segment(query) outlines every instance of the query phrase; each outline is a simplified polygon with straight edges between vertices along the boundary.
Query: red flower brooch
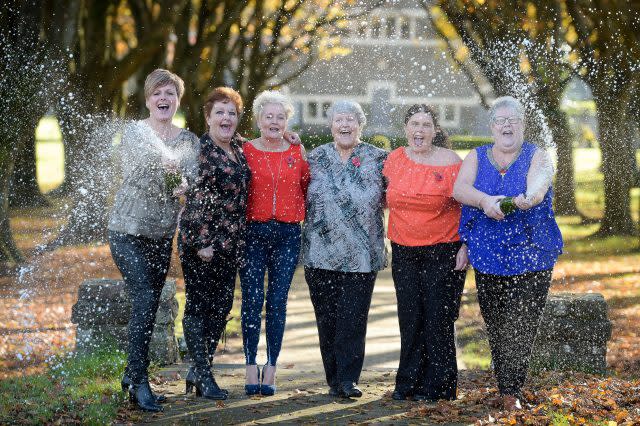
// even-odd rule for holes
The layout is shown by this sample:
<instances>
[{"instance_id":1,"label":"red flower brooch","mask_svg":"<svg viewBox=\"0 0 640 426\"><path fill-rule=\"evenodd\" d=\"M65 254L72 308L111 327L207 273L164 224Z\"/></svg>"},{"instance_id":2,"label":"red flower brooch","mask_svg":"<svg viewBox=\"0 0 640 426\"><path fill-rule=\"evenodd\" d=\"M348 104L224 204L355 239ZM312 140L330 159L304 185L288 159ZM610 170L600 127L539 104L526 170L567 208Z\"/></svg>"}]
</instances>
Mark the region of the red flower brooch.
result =
<instances>
[{"instance_id":1,"label":"red flower brooch","mask_svg":"<svg viewBox=\"0 0 640 426\"><path fill-rule=\"evenodd\" d=\"M360 167L361 166L361 162L359 158L360 157L355 156L351 158L351 160L352 164L356 167Z\"/></svg>"},{"instance_id":2,"label":"red flower brooch","mask_svg":"<svg viewBox=\"0 0 640 426\"><path fill-rule=\"evenodd\" d=\"M293 156L289 155L286 159L286 161L288 165L289 168L292 168L295 162L295 158L294 160Z\"/></svg>"}]
</instances>

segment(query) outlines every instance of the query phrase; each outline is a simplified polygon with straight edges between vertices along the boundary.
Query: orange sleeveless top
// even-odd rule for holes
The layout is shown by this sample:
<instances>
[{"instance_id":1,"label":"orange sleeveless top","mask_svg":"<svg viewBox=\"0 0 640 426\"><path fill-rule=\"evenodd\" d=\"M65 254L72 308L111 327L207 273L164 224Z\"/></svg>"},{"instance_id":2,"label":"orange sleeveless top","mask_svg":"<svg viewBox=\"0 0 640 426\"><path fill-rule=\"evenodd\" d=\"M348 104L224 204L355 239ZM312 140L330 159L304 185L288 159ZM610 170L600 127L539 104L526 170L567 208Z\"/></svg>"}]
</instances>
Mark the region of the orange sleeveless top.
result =
<instances>
[{"instance_id":1,"label":"orange sleeveless top","mask_svg":"<svg viewBox=\"0 0 640 426\"><path fill-rule=\"evenodd\" d=\"M462 162L445 166L423 165L410 159L402 147L390 153L384 165L383 173L387 180L386 200L389 209L388 238L398 244L408 246L422 246L459 241L458 229L461 213L461 205L452 197L453 187Z\"/></svg>"}]
</instances>

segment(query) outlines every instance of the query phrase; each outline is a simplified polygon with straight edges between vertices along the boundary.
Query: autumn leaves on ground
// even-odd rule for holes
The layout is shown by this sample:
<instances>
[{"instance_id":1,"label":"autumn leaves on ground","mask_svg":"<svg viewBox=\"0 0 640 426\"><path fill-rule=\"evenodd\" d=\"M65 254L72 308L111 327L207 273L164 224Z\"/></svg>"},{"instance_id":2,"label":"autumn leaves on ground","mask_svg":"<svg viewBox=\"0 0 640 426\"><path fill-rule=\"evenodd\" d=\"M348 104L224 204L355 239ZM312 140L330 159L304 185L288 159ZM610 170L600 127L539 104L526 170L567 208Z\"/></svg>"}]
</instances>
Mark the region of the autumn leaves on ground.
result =
<instances>
[{"instance_id":1,"label":"autumn leaves on ground","mask_svg":"<svg viewBox=\"0 0 640 426\"><path fill-rule=\"evenodd\" d=\"M496 408L494 417L487 417L486 410L496 396L495 385L488 371L466 371L461 377L459 401L434 405L416 404L401 416L407 418L426 419L430 422L488 422L492 418L499 422L543 424L554 422L581 423L591 421L612 421L622 424L640 420L640 285L640 254L637 238L602 240L583 239L584 227L564 218L562 228L568 245L555 270L552 291L598 292L603 294L609 304L609 315L613 325L613 334L608 346L609 376L599 377L576 373L556 373L533 375L527 388L527 409L511 413L501 413ZM120 277L112 261L107 245L64 247L31 259L20 271L2 270L0 277L0 379L45 371L50 357L73 350L75 337L73 325L70 321L71 307L75 301L78 286L85 278ZM28 254L58 226L50 211L45 209L28 215L17 213L11 221L19 246ZM468 334L470 330L481 337L483 332L472 280L468 279L458 330ZM486 365L486 361L472 362L475 356L486 356L486 345L464 347L465 342L477 342L479 338L466 335L462 339L464 359L468 366ZM170 275L177 278L179 288L183 286L175 257Z\"/></svg>"}]
</instances>

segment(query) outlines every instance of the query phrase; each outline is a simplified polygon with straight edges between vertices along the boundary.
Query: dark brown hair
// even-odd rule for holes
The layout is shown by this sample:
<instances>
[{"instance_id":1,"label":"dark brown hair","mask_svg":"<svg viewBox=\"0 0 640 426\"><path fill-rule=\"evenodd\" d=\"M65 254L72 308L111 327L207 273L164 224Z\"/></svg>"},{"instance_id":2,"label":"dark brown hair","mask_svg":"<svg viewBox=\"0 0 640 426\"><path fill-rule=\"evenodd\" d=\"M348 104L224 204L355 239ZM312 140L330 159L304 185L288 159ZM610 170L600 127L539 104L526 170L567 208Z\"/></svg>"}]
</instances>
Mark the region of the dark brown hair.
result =
<instances>
[{"instance_id":1,"label":"dark brown hair","mask_svg":"<svg viewBox=\"0 0 640 426\"><path fill-rule=\"evenodd\" d=\"M451 148L451 144L448 138L447 132L439 126L438 117L434 106L423 104L413 104L407 111L404 118L404 124L406 125L412 116L418 113L422 113L429 114L433 120L435 133L432 141L432 145L447 148Z\"/></svg>"},{"instance_id":2,"label":"dark brown hair","mask_svg":"<svg viewBox=\"0 0 640 426\"><path fill-rule=\"evenodd\" d=\"M240 94L234 89L227 87L216 87L208 95L204 103L203 109L205 116L205 120L208 118L215 102L231 102L235 105L237 114L241 115L243 111L243 101Z\"/></svg>"}]
</instances>

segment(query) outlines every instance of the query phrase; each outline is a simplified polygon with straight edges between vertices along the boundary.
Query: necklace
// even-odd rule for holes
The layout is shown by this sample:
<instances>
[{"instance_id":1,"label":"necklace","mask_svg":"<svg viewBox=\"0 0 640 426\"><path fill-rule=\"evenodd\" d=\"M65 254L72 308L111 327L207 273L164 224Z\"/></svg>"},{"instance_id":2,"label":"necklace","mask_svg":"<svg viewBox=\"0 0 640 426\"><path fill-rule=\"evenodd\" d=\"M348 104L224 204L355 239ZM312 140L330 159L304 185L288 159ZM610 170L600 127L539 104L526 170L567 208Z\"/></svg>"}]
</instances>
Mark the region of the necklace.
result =
<instances>
[{"instance_id":1,"label":"necklace","mask_svg":"<svg viewBox=\"0 0 640 426\"><path fill-rule=\"evenodd\" d=\"M278 157L278 167L277 176L274 172L271 166L270 158L266 151L262 151L263 155L272 178L273 191L272 204L272 217L275 218L276 213L277 193L277 189L279 181L281 170L282 163L282 159L284 151L280 151L280 155ZM264 142L261 146L265 147Z\"/></svg>"}]
</instances>

